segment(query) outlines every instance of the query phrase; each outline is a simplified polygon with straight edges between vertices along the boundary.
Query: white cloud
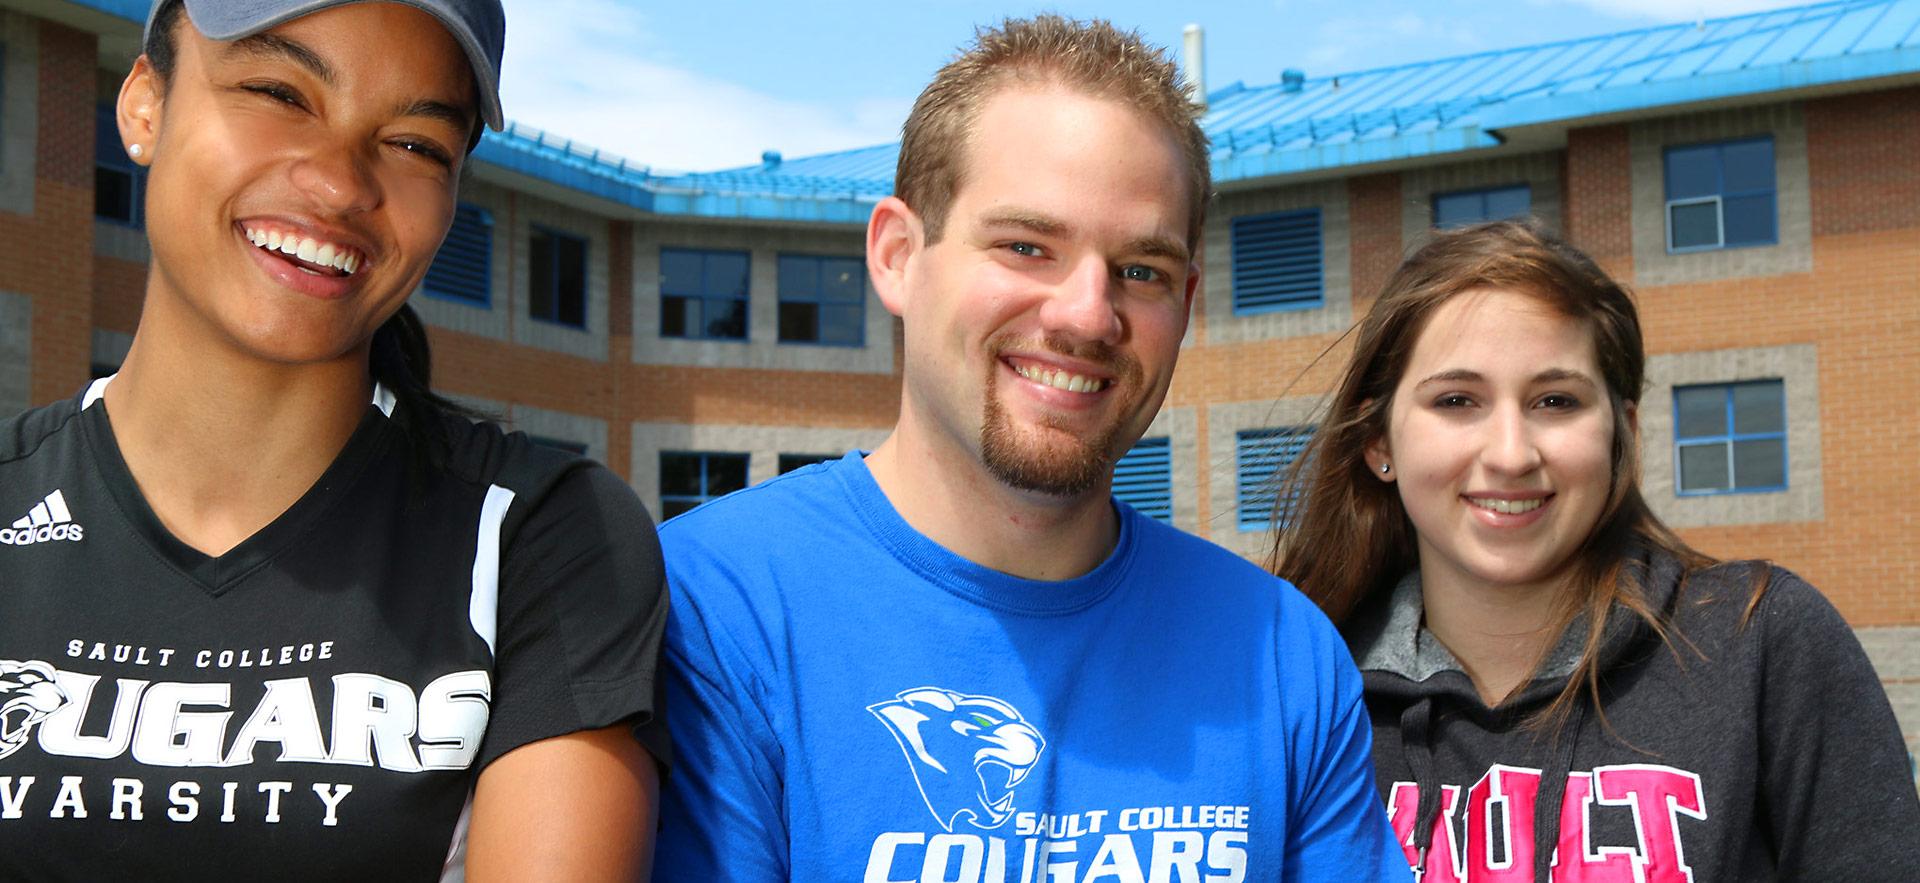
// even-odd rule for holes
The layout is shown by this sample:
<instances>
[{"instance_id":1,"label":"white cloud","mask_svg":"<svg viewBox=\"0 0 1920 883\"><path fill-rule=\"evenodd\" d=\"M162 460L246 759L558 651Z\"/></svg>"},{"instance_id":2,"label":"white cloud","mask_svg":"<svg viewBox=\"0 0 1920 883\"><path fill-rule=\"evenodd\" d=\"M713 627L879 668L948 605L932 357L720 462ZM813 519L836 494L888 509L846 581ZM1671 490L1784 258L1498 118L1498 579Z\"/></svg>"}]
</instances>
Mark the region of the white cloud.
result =
<instances>
[{"instance_id":1,"label":"white cloud","mask_svg":"<svg viewBox=\"0 0 1920 883\"><path fill-rule=\"evenodd\" d=\"M503 68L502 100L508 118L662 169L705 170L755 164L763 150L776 149L792 157L894 141L912 100L879 98L832 104L787 100L672 64L671 50L650 35L646 13L618 0L505 0L511 25Z\"/></svg>"},{"instance_id":2,"label":"white cloud","mask_svg":"<svg viewBox=\"0 0 1920 883\"><path fill-rule=\"evenodd\" d=\"M1649 19L1662 22L1670 22L1723 17L1800 5L1804 5L1809 0L1562 0L1606 14L1627 18Z\"/></svg>"}]
</instances>

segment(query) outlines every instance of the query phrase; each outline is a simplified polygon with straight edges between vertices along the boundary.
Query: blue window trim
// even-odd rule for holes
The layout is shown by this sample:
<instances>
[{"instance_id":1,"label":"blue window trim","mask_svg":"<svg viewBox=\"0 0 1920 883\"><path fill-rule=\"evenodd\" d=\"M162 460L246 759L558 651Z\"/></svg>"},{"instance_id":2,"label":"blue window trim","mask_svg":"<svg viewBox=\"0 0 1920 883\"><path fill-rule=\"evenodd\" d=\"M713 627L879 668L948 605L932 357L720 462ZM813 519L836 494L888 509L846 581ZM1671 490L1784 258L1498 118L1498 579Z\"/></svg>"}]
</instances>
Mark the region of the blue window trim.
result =
<instances>
[{"instance_id":1,"label":"blue window trim","mask_svg":"<svg viewBox=\"0 0 1920 883\"><path fill-rule=\"evenodd\" d=\"M712 459L717 457L738 458L749 471L751 463L749 454L736 452L661 450L659 454L663 468L665 458L671 456L696 457L700 466L700 493L695 495L661 493L661 509L664 514L667 503L674 502L691 503L696 507L726 495L732 491L714 493L711 484L711 471Z\"/></svg>"},{"instance_id":2,"label":"blue window trim","mask_svg":"<svg viewBox=\"0 0 1920 883\"><path fill-rule=\"evenodd\" d=\"M1238 430L1235 437L1236 489L1236 521L1240 532L1264 531L1274 526L1276 509L1282 522L1298 502L1290 495L1285 501L1279 498L1281 478L1311 440L1314 428L1309 425ZM1273 463L1249 463L1251 453L1273 458Z\"/></svg>"},{"instance_id":3,"label":"blue window trim","mask_svg":"<svg viewBox=\"0 0 1920 883\"><path fill-rule=\"evenodd\" d=\"M462 202L457 205L453 222L450 226L447 239L451 240L462 233L462 221L480 226L484 241L478 248L480 261L478 272L483 281L477 297L466 296L450 289L436 287L438 274L434 270L439 266L447 245L444 240L422 283L422 293L436 299L490 310L492 289L491 257L495 225L490 211L480 206Z\"/></svg>"},{"instance_id":4,"label":"blue window trim","mask_svg":"<svg viewBox=\"0 0 1920 883\"><path fill-rule=\"evenodd\" d=\"M1526 182L1508 184L1435 193L1430 198L1431 217L1436 228L1441 227L1439 206L1442 199L1471 196L1479 199L1479 210L1473 219L1456 222L1446 226L1463 226L1490 221L1530 216L1532 210L1531 185ZM1497 218L1489 216L1488 197L1496 194L1516 190L1526 192L1528 210L1518 215L1504 215Z\"/></svg>"},{"instance_id":5,"label":"blue window trim","mask_svg":"<svg viewBox=\"0 0 1920 883\"><path fill-rule=\"evenodd\" d=\"M534 314L533 309L531 255L528 262L529 286L527 307L528 315L531 320L570 329L585 330L590 322L589 299L591 258L589 237L539 224L530 224L529 251L532 238L545 235L557 240L569 240L579 243L581 259L580 275L581 281L581 323L575 324L561 320L557 315L550 317ZM553 270L555 277L551 282L554 289L556 311L560 300L558 248L556 249Z\"/></svg>"},{"instance_id":6,"label":"blue window trim","mask_svg":"<svg viewBox=\"0 0 1920 883\"><path fill-rule=\"evenodd\" d=\"M1230 221L1230 257L1233 288L1231 295L1232 313L1239 316L1324 308L1326 301L1324 255L1326 234L1320 207L1315 207L1234 217ZM1299 251L1299 255L1269 254L1248 255L1242 252L1251 244L1244 238L1254 235L1251 229L1254 225L1311 219L1312 243L1287 243L1291 249ZM1249 293L1263 285L1285 284L1309 294L1278 292ZM1270 277L1296 274L1297 278L1280 283ZM1275 260L1300 262L1293 266L1271 266ZM1276 295L1283 299L1274 302L1248 302L1265 300Z\"/></svg>"},{"instance_id":7,"label":"blue window trim","mask_svg":"<svg viewBox=\"0 0 1920 883\"><path fill-rule=\"evenodd\" d=\"M100 101L96 106L95 123L96 127L94 166L97 174L103 170L127 176L131 193L129 211L130 217L126 219L99 214L95 205L94 221L137 230L144 230L144 200L147 170L127 156L119 140L115 104Z\"/></svg>"},{"instance_id":8,"label":"blue window trim","mask_svg":"<svg viewBox=\"0 0 1920 883\"><path fill-rule=\"evenodd\" d=\"M1760 380L1725 383L1693 384L1673 387L1674 407L1675 446L1673 486L1677 496L1710 496L1738 494L1781 492L1789 489L1791 479L1786 427L1787 423L1784 381L1779 379ZM1782 450L1782 474L1788 481L1775 485L1688 490L1683 487L1681 449L1722 443L1727 449L1729 485L1733 485L1737 478L1733 466L1733 443L1743 441L1757 441L1780 440ZM1734 388L1744 386L1772 386L1779 389L1782 431L1762 433L1734 433ZM1706 436L1680 436L1680 395L1683 390L1695 390L1716 387L1723 391L1726 433Z\"/></svg>"},{"instance_id":9,"label":"blue window trim","mask_svg":"<svg viewBox=\"0 0 1920 883\"><path fill-rule=\"evenodd\" d=\"M1667 253L1686 254L1735 248L1764 247L1779 244L1778 178L1778 156L1773 136L1769 135L1665 146L1662 153L1663 220ZM1676 199L1671 196L1668 176L1668 166L1675 151L1711 147L1716 149L1716 194ZM1719 158L1726 147L1767 142L1774 161L1773 185L1769 188L1734 191L1728 191L1725 186L1724 161ZM1762 195L1773 198L1773 221L1771 235L1765 239L1728 245L1725 240L1726 234L1725 201L1730 198L1741 198ZM1715 244L1680 247L1674 245L1673 211L1676 207L1715 204L1718 240Z\"/></svg>"},{"instance_id":10,"label":"blue window trim","mask_svg":"<svg viewBox=\"0 0 1920 883\"><path fill-rule=\"evenodd\" d=\"M1149 518L1171 525L1173 520L1170 437L1156 436L1141 439L1115 463L1112 495Z\"/></svg>"},{"instance_id":11,"label":"blue window trim","mask_svg":"<svg viewBox=\"0 0 1920 883\"><path fill-rule=\"evenodd\" d=\"M743 333L737 337L707 335L703 333L695 334L669 334L664 330L664 321L660 330L661 338L715 342L746 343L751 339L751 322L752 256L750 251L742 250L714 249L662 246L659 251L663 261L668 253L698 255L703 257L701 289L705 291L708 285L704 258L713 255L739 255L747 260L747 288L738 296L724 295L668 293L663 285L660 290L661 311L664 316L666 298L672 297L684 300L702 302L702 317L706 314L704 306L706 302L738 302L743 304Z\"/></svg>"},{"instance_id":12,"label":"blue window trim","mask_svg":"<svg viewBox=\"0 0 1920 883\"><path fill-rule=\"evenodd\" d=\"M791 259L817 262L816 267L823 270L824 262L831 260L849 260L861 264L861 295L859 303L860 319L857 324L858 340L846 343L830 343L821 339L821 314L816 314L815 330L816 340L789 340L780 337L776 328L776 342L781 345L802 346L816 346L840 349L853 349L864 348L866 344L865 334L867 283L863 258L859 256L797 253L781 253L776 256L776 281L781 275L778 271L778 263ZM824 294L818 288L809 296L798 296L780 288L776 293L776 311L781 303L809 303L823 307L831 305L843 306L847 304L825 301Z\"/></svg>"}]
</instances>

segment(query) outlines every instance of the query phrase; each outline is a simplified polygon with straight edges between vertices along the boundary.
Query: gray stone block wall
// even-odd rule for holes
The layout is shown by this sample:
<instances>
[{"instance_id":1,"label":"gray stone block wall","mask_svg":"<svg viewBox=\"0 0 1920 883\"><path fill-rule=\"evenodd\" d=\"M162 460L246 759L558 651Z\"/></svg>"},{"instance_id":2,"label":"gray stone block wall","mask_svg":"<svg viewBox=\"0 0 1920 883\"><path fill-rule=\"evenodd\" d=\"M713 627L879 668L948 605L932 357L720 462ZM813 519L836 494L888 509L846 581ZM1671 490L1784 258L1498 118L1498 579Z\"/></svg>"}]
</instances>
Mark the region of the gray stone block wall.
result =
<instances>
[{"instance_id":1,"label":"gray stone block wall","mask_svg":"<svg viewBox=\"0 0 1920 883\"><path fill-rule=\"evenodd\" d=\"M35 19L0 10L0 210L26 215L34 213L35 174L34 170L38 133L38 27Z\"/></svg>"},{"instance_id":2,"label":"gray stone block wall","mask_svg":"<svg viewBox=\"0 0 1920 883\"><path fill-rule=\"evenodd\" d=\"M1237 433L1244 430L1317 425L1322 398L1317 396L1298 396L1277 400L1213 404L1207 407L1209 462L1206 467L1207 483L1211 504L1211 524L1195 532L1230 550L1256 562L1263 561L1271 550L1274 533L1267 527L1243 530L1239 527Z\"/></svg>"},{"instance_id":3,"label":"gray stone block wall","mask_svg":"<svg viewBox=\"0 0 1920 883\"><path fill-rule=\"evenodd\" d=\"M1641 431L1642 491L1650 506L1669 526L1684 527L1815 521L1824 520L1818 354L1814 344L1655 355L1648 359L1646 388L1639 414ZM1788 487L1785 491L1684 496L1675 493L1674 386L1781 378L1786 398Z\"/></svg>"},{"instance_id":4,"label":"gray stone block wall","mask_svg":"<svg viewBox=\"0 0 1920 883\"><path fill-rule=\"evenodd\" d=\"M1634 283L1641 287L1812 271L1810 192L1805 124L1800 103L1789 103L1694 114L1634 123L1629 130L1631 175ZM1667 225L1665 209L1664 156L1665 147L1772 134L1775 164L1777 244L1672 254L1666 250Z\"/></svg>"},{"instance_id":5,"label":"gray stone block wall","mask_svg":"<svg viewBox=\"0 0 1920 883\"><path fill-rule=\"evenodd\" d=\"M115 370L122 364L130 350L133 334L104 330L96 328L91 331L90 360L93 365L110 366Z\"/></svg>"},{"instance_id":6,"label":"gray stone block wall","mask_svg":"<svg viewBox=\"0 0 1920 883\"><path fill-rule=\"evenodd\" d=\"M811 454L840 453L855 449L870 450L886 439L892 428L852 429L790 426L760 426L634 422L631 427L632 439L630 482L651 513L660 513L659 456L662 451L748 453L749 485L777 476L779 453Z\"/></svg>"},{"instance_id":7,"label":"gray stone block wall","mask_svg":"<svg viewBox=\"0 0 1920 883\"><path fill-rule=\"evenodd\" d=\"M1285 187L1222 193L1209 212L1204 238L1205 268L1204 273L1206 342L1210 345L1286 338L1343 331L1352 323L1351 263L1349 229L1349 201L1344 178ZM1323 305L1317 308L1241 315L1233 313L1232 218L1316 206L1322 210Z\"/></svg>"},{"instance_id":8,"label":"gray stone block wall","mask_svg":"<svg viewBox=\"0 0 1920 883\"><path fill-rule=\"evenodd\" d=\"M93 226L94 251L97 256L119 259L145 265L150 261L150 246L144 230L109 222L96 220Z\"/></svg>"},{"instance_id":9,"label":"gray stone block wall","mask_svg":"<svg viewBox=\"0 0 1920 883\"><path fill-rule=\"evenodd\" d=\"M517 404L513 404L505 411L506 425L511 429L535 435L586 445L586 456L605 463L608 451L608 426L606 421L587 416Z\"/></svg>"},{"instance_id":10,"label":"gray stone block wall","mask_svg":"<svg viewBox=\"0 0 1920 883\"><path fill-rule=\"evenodd\" d=\"M821 228L723 226L681 222L635 223L633 255L634 302L632 356L635 363L886 374L893 370L893 319L868 282L864 316L864 343L860 348L779 342L777 266L779 254L863 257L864 232L856 228ZM675 248L747 251L750 255L747 341L723 341L668 338L660 336L660 249Z\"/></svg>"},{"instance_id":11,"label":"gray stone block wall","mask_svg":"<svg viewBox=\"0 0 1920 883\"><path fill-rule=\"evenodd\" d=\"M4 419L28 407L31 401L32 357L32 301L27 295L0 291L0 419Z\"/></svg>"},{"instance_id":12,"label":"gray stone block wall","mask_svg":"<svg viewBox=\"0 0 1920 883\"><path fill-rule=\"evenodd\" d=\"M1433 197L1439 194L1519 184L1529 184L1532 215L1550 230L1560 230L1563 210L1561 196L1561 151L1548 151L1440 166L1412 168L1402 173L1403 210L1402 215L1402 241L1409 253L1421 245L1433 227Z\"/></svg>"}]
</instances>

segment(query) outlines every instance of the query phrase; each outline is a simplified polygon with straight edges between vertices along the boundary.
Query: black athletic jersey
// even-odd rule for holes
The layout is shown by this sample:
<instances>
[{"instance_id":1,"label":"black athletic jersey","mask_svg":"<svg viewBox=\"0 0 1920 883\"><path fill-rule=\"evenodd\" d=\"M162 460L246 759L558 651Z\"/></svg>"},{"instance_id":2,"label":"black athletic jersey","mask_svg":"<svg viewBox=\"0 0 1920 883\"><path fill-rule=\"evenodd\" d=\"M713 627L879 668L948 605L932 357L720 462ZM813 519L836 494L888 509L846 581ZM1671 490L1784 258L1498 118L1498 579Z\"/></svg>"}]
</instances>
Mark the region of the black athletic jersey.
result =
<instances>
[{"instance_id":1,"label":"black athletic jersey","mask_svg":"<svg viewBox=\"0 0 1920 883\"><path fill-rule=\"evenodd\" d=\"M143 499L117 447L101 396L104 379L78 397L0 422L0 880L431 880L462 870L466 809L478 771L506 752L538 739L627 722L655 758L666 760L666 735L656 702L655 669L668 605L655 533L636 496L608 469L488 425L449 419L454 451L444 468L417 468L382 390L335 461L293 507L226 554L212 559L173 538Z\"/></svg>"}]
</instances>

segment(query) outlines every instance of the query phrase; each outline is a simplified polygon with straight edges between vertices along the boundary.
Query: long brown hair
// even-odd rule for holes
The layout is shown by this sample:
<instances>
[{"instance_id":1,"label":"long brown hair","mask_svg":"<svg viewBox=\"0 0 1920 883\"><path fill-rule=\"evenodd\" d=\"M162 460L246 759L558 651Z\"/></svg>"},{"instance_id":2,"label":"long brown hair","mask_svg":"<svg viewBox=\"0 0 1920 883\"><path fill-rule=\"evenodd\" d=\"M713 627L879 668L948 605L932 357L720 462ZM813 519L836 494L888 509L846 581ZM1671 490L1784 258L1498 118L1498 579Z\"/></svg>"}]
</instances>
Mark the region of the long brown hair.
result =
<instances>
[{"instance_id":1,"label":"long brown hair","mask_svg":"<svg viewBox=\"0 0 1920 883\"><path fill-rule=\"evenodd\" d=\"M1584 686L1598 703L1598 651L1616 606L1643 620L1664 638L1667 634L1665 619L1647 600L1637 574L1622 574L1636 544L1649 544L1677 556L1687 573L1713 562L1690 548L1656 517L1641 495L1637 436L1631 415L1644 389L1645 355L1641 327L1630 293L1582 252L1530 222L1500 221L1439 233L1398 268L1354 332L1354 350L1314 437L1286 475L1284 492L1294 494L1296 515L1278 527L1268 567L1306 592L1338 624L1369 596L1390 590L1401 576L1419 565L1414 531L1394 486L1371 477L1364 451L1386 435L1393 397L1422 330L1437 309L1454 296L1474 288L1500 288L1533 297L1590 330L1614 416L1610 489L1600 516L1570 563L1570 591L1563 595L1551 633L1558 634L1584 612L1588 623L1581 660L1564 689L1536 720L1553 723L1563 718Z\"/></svg>"}]
</instances>

